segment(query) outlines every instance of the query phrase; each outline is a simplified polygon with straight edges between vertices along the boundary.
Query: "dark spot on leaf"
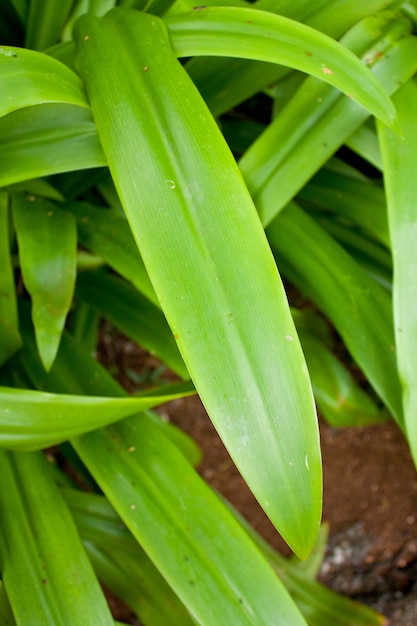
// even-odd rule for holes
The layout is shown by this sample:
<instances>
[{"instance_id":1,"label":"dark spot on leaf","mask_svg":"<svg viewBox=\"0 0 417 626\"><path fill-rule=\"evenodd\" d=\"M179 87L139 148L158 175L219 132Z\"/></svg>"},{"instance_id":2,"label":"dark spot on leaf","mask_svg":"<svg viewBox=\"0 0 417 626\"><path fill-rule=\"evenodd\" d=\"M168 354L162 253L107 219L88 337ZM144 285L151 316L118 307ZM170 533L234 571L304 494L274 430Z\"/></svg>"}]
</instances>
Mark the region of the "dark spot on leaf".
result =
<instances>
[{"instance_id":1,"label":"dark spot on leaf","mask_svg":"<svg viewBox=\"0 0 417 626\"><path fill-rule=\"evenodd\" d=\"M305 51L305 55L311 57L314 55L309 51Z\"/></svg>"}]
</instances>

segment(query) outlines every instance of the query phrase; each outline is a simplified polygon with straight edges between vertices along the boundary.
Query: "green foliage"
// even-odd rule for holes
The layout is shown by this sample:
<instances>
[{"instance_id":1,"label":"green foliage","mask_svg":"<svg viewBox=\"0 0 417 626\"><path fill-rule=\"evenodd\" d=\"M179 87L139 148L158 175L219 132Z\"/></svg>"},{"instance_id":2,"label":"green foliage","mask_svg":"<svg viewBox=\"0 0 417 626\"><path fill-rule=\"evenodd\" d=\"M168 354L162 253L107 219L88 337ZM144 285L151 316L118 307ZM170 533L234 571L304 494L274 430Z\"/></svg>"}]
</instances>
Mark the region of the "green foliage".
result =
<instances>
[{"instance_id":1,"label":"green foliage","mask_svg":"<svg viewBox=\"0 0 417 626\"><path fill-rule=\"evenodd\" d=\"M159 404L197 392L236 465L271 520L297 556L306 559L316 545L321 520L322 474L315 400L323 417L336 427L377 423L392 416L406 435L417 461L415 340L416 292L414 273L416 100L417 45L414 2L352 0L227 2L195 7L187 1L1 0L0 5L0 355L0 622L19 625L113 623L98 580L121 597L147 626L167 624L312 626L383 623L382 617L323 588L313 580L323 555L318 548L306 562L282 559L200 477L194 467L200 456L195 442L148 410ZM102 318L151 353L179 378L177 383L142 389L130 397L95 357ZM333 351L332 327L338 331L351 358L368 380L365 388ZM290 309L278 270L310 303L301 309ZM92 491L87 494L49 461L61 458ZM52 456L41 451L54 445Z\"/></svg>"}]
</instances>

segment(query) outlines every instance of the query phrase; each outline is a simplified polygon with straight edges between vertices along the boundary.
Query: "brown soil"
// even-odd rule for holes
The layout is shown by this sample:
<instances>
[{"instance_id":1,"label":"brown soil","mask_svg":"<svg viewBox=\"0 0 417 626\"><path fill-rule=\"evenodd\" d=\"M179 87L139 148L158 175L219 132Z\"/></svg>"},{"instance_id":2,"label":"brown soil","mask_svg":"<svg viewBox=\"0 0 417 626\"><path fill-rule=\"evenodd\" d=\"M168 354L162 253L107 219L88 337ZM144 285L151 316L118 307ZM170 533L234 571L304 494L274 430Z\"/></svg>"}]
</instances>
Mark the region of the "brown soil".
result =
<instances>
[{"instance_id":1,"label":"brown soil","mask_svg":"<svg viewBox=\"0 0 417 626\"><path fill-rule=\"evenodd\" d=\"M337 591L368 604L389 618L389 626L417 626L417 476L406 442L394 423L355 429L334 429L321 422L321 429L324 475L324 519L331 525L327 552L320 574L320 580ZM194 397L175 401L160 408L162 414L192 436L202 448L204 456L199 469L202 476L229 499L266 539L285 554L289 554L289 550L261 509L234 466L198 398ZM152 358L139 352L135 346L121 342L121 351L116 347L119 376L127 388L135 388L134 383L126 377L126 371L137 370L139 357L145 372L154 372L156 364ZM116 342L112 336L112 351ZM102 360L106 361L106 355L102 353Z\"/></svg>"}]
</instances>

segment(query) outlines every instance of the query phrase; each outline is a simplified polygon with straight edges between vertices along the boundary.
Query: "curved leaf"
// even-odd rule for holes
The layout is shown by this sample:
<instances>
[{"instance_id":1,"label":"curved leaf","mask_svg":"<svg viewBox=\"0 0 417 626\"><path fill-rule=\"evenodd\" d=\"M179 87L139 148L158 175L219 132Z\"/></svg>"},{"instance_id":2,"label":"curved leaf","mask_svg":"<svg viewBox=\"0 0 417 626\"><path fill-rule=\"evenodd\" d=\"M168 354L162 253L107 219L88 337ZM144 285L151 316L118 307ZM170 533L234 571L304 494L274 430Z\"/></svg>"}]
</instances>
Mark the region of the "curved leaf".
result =
<instances>
[{"instance_id":1,"label":"curved leaf","mask_svg":"<svg viewBox=\"0 0 417 626\"><path fill-rule=\"evenodd\" d=\"M15 111L0 119L0 186L6 185L52 174L107 165L98 137L96 129L89 110L76 106L61 104L45 104Z\"/></svg>"},{"instance_id":2,"label":"curved leaf","mask_svg":"<svg viewBox=\"0 0 417 626\"><path fill-rule=\"evenodd\" d=\"M264 225L268 224L273 218L295 195L309 179L336 151L343 143L367 119L367 113L354 102L344 97L332 87L309 76L291 100L243 156L239 164L247 185L252 194ZM341 41L362 57L376 74L388 93L392 94L417 71L417 38L411 34L411 22L396 13L384 12L357 24Z\"/></svg>"},{"instance_id":3,"label":"curved leaf","mask_svg":"<svg viewBox=\"0 0 417 626\"><path fill-rule=\"evenodd\" d=\"M204 7L188 14L171 17L166 19L175 52L179 56L212 55L252 59L285 65L320 78L338 88L358 102L377 117L392 126L395 119L395 109L379 81L369 71L352 52L328 36L299 22L277 15L263 11L231 7Z\"/></svg>"},{"instance_id":4,"label":"curved leaf","mask_svg":"<svg viewBox=\"0 0 417 626\"><path fill-rule=\"evenodd\" d=\"M76 30L78 65L88 91L92 109L113 177L149 275L193 381L213 421L242 474L274 523L295 551L304 556L315 543L321 512L321 463L315 410L305 363L280 279L256 211L217 125L173 53L161 19L129 10L115 9L104 18L82 17Z\"/></svg>"},{"instance_id":5,"label":"curved leaf","mask_svg":"<svg viewBox=\"0 0 417 626\"><path fill-rule=\"evenodd\" d=\"M291 73L290 68L262 62L240 59L214 57L208 58L195 57L186 63L187 70L213 114L217 116L228 111L257 93L267 88ZM255 8L273 13L301 22L337 40L355 24L367 16L376 14L397 0L347 0L317 0L313 2L304 0L279 0L259 0L250 8ZM193 9L195 3L187 8Z\"/></svg>"},{"instance_id":6,"label":"curved leaf","mask_svg":"<svg viewBox=\"0 0 417 626\"><path fill-rule=\"evenodd\" d=\"M192 386L188 384L181 384L154 390L139 397L111 398L55 394L23 389L0 387L0 446L10 449L35 450L57 444L77 435L96 429L115 421L177 398L194 393Z\"/></svg>"},{"instance_id":7,"label":"curved leaf","mask_svg":"<svg viewBox=\"0 0 417 626\"><path fill-rule=\"evenodd\" d=\"M78 76L64 64L45 54L23 48L4 46L0 48L0 91L2 95L0 102L0 117L15 110L35 105L54 102L76 105L84 108L88 108L82 84Z\"/></svg>"}]
</instances>

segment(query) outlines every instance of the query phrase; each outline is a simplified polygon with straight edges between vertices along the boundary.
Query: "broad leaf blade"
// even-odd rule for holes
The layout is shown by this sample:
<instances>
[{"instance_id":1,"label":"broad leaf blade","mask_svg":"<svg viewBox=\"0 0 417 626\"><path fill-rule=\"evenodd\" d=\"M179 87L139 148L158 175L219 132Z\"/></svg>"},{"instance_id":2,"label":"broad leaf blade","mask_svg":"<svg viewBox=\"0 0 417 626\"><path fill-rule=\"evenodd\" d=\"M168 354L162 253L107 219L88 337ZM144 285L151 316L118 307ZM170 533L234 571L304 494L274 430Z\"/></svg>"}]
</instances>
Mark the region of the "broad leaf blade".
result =
<instances>
[{"instance_id":1,"label":"broad leaf blade","mask_svg":"<svg viewBox=\"0 0 417 626\"><path fill-rule=\"evenodd\" d=\"M373 114L391 125L395 118L395 110L381 84L357 58L354 54L331 38L294 20L263 11L230 7L203 8L186 15L175 16L166 20L172 39L174 50L178 56L210 55L247 58L288 66L320 78L338 88L358 102Z\"/></svg>"},{"instance_id":2,"label":"broad leaf blade","mask_svg":"<svg viewBox=\"0 0 417 626\"><path fill-rule=\"evenodd\" d=\"M415 463L417 463L417 428L416 424L417 394L416 365L417 341L417 294L416 271L417 199L417 162L416 151L417 87L415 81L410 81L396 93L395 101L399 114L401 136L393 134L378 126L380 139L388 206L389 226L392 247L394 274L393 283L393 301L398 368L403 390L403 403L406 431Z\"/></svg>"},{"instance_id":3,"label":"broad leaf blade","mask_svg":"<svg viewBox=\"0 0 417 626\"><path fill-rule=\"evenodd\" d=\"M277 578L227 509L204 483L170 442L151 423L138 419L123 421L120 427L105 429L73 441L74 447L97 481L120 516L199 624L214 626L219 624L250 625L255 622L280 626L305 626L305 622Z\"/></svg>"},{"instance_id":4,"label":"broad leaf blade","mask_svg":"<svg viewBox=\"0 0 417 626\"><path fill-rule=\"evenodd\" d=\"M295 551L304 556L315 543L321 511L321 468L316 418L307 372L282 285L256 212L236 167L235 162L201 98L172 53L162 22L158 18L119 9L102 19L82 17L77 28L78 64L84 79L99 132L120 197L150 277L194 383L214 423L244 477L277 527ZM117 59L110 51L118 47Z\"/></svg>"},{"instance_id":5,"label":"broad leaf blade","mask_svg":"<svg viewBox=\"0 0 417 626\"><path fill-rule=\"evenodd\" d=\"M13 195L13 215L18 241L20 265L24 284L32 299L32 314L39 353L46 369L50 369L56 355L67 315L71 305L74 290L76 274L77 234L75 218L70 214L63 211L48 201L31 196L27 197L22 194Z\"/></svg>"},{"instance_id":6,"label":"broad leaf blade","mask_svg":"<svg viewBox=\"0 0 417 626\"><path fill-rule=\"evenodd\" d=\"M111 626L113 621L100 587L85 553L70 514L50 474L45 458L39 453L14 454L0 449L0 471L2 478L2 488L0 492L0 515L2 522L0 529L0 551L1 573L17 624L44 624L84 626L92 623L104 626Z\"/></svg>"}]
</instances>

